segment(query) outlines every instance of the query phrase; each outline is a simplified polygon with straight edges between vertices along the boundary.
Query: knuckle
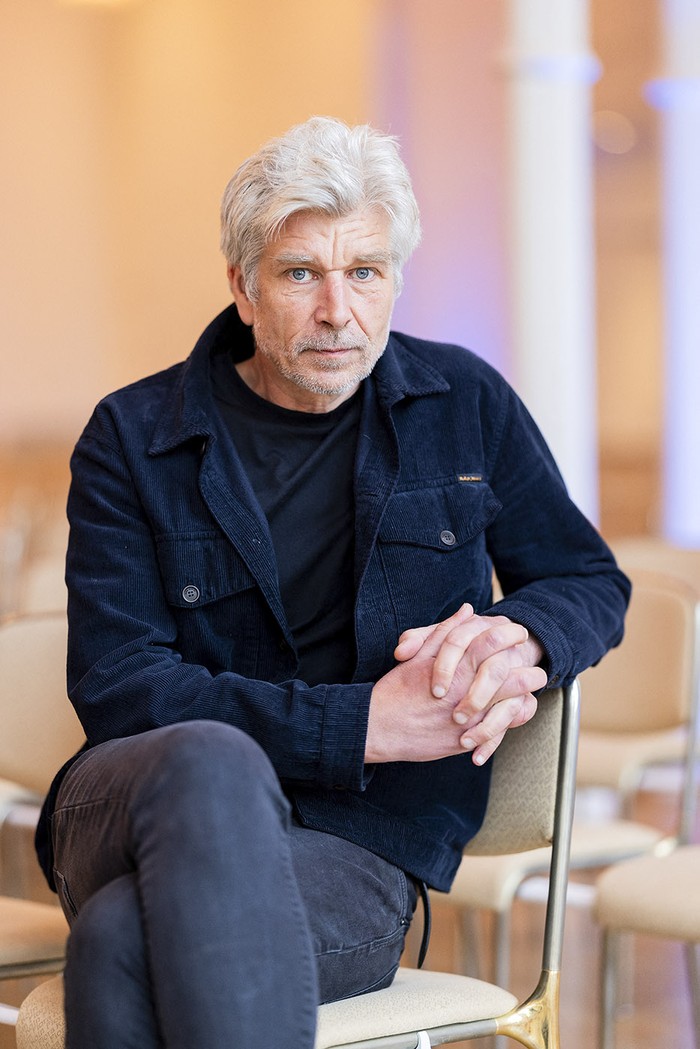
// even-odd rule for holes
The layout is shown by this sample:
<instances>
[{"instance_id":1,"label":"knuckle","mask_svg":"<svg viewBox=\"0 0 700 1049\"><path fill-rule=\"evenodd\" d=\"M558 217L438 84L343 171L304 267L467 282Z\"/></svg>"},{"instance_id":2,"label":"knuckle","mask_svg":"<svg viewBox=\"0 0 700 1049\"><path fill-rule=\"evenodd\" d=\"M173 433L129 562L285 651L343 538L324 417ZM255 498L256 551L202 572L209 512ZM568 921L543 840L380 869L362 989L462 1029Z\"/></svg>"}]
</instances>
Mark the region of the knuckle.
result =
<instances>
[{"instance_id":1,"label":"knuckle","mask_svg":"<svg viewBox=\"0 0 700 1049\"><path fill-rule=\"evenodd\" d=\"M508 661L494 657L483 664L483 671L490 681L499 686L505 684L509 677L511 668Z\"/></svg>"}]
</instances>

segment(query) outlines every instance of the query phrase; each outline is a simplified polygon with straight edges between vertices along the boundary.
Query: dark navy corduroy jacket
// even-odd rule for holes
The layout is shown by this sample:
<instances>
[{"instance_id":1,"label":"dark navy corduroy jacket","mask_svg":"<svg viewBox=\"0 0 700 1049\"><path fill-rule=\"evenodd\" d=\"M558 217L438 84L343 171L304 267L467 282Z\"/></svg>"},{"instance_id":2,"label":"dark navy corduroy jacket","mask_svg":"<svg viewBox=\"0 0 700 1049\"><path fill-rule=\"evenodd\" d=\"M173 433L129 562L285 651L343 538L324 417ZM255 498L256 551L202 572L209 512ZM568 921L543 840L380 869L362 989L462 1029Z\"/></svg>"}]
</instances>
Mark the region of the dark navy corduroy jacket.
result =
<instances>
[{"instance_id":1,"label":"dark navy corduroy jacket","mask_svg":"<svg viewBox=\"0 0 700 1049\"><path fill-rule=\"evenodd\" d=\"M526 626L544 645L550 684L567 683L621 639L629 586L599 535L572 503L541 435L510 387L490 366L464 349L393 334L364 391L355 468L355 626L357 662L352 683L309 686L296 678L296 655L279 594L274 553L267 525L225 429L217 423L209 375L211 354L232 353L239 361L252 353L251 335L231 306L209 325L188 360L109 396L98 406L74 451L70 500L68 689L91 745L186 719L222 719L248 732L267 752L302 823L360 843L437 888L448 889L465 843L481 825L488 788L489 767L477 768L467 754L429 763L364 766L363 758L371 685L393 665L392 652L403 629L437 622L467 600L481 613L503 614ZM47 827L50 801L38 836L40 854L50 876ZM492 604L492 567L506 596Z\"/></svg>"}]
</instances>

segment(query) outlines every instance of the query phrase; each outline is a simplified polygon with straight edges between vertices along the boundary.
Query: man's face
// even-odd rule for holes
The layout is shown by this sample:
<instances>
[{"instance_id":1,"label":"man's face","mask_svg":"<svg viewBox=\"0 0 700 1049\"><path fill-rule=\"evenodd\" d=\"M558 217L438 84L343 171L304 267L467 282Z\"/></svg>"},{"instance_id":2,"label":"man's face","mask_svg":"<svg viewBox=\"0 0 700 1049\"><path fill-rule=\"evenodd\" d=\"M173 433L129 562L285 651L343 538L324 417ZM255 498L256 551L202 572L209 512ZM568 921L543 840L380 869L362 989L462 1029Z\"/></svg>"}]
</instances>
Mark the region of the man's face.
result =
<instances>
[{"instance_id":1,"label":"man's face","mask_svg":"<svg viewBox=\"0 0 700 1049\"><path fill-rule=\"evenodd\" d=\"M284 407L306 411L329 411L348 398L371 371L386 347L394 298L394 274L390 251L389 218L382 212L368 209L339 218L313 212L301 212L288 219L277 238L268 245L260 261L256 301L248 299L238 266L229 270L230 285L242 320L253 327L256 355L238 368L243 379L261 396Z\"/></svg>"}]
</instances>

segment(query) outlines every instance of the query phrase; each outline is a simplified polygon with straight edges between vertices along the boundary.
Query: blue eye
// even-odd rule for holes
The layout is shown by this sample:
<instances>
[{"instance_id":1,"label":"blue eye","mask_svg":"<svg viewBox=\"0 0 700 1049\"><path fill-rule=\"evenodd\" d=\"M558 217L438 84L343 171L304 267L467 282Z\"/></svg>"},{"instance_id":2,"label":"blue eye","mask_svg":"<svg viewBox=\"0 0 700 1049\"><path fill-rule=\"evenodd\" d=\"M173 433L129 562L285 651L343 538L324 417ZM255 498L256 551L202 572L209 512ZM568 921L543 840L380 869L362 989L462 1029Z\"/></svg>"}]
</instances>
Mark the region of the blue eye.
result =
<instances>
[{"instance_id":1,"label":"blue eye","mask_svg":"<svg viewBox=\"0 0 700 1049\"><path fill-rule=\"evenodd\" d=\"M355 271L355 276L361 281L367 281L371 279L374 274L374 270L369 267L358 267Z\"/></svg>"},{"instance_id":2,"label":"blue eye","mask_svg":"<svg viewBox=\"0 0 700 1049\"><path fill-rule=\"evenodd\" d=\"M290 271L290 276L293 281L301 283L307 280L310 274L309 270L301 267L297 267Z\"/></svg>"}]
</instances>

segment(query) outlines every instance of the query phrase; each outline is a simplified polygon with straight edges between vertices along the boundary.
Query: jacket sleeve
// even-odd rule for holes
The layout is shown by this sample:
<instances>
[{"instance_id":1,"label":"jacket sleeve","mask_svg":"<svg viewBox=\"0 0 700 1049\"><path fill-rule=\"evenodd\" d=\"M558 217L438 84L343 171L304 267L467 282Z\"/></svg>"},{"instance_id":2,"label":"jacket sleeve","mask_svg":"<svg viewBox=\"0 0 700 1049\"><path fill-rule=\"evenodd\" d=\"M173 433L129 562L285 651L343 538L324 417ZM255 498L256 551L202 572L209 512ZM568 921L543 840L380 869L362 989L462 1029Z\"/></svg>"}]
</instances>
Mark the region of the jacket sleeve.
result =
<instances>
[{"instance_id":1,"label":"jacket sleeve","mask_svg":"<svg viewBox=\"0 0 700 1049\"><path fill-rule=\"evenodd\" d=\"M297 679L276 683L248 678L228 669L213 669L205 657L199 662L186 661L178 650L178 628L165 595L157 558L153 526L143 505L144 492L135 484L115 430L95 416L73 454L69 510L70 532L66 578L69 596L68 692L91 745L189 719L214 719L235 725L255 739L268 754L280 777L319 785L361 789L364 785L364 749L371 684L308 686Z\"/></svg>"},{"instance_id":2,"label":"jacket sleeve","mask_svg":"<svg viewBox=\"0 0 700 1049\"><path fill-rule=\"evenodd\" d=\"M526 626L545 648L549 685L567 684L621 641L631 587L599 533L572 502L551 453L526 408L509 387L500 415L500 439L495 441L490 477L493 490L503 507L488 531L487 544L504 597L485 613L503 615Z\"/></svg>"}]
</instances>

